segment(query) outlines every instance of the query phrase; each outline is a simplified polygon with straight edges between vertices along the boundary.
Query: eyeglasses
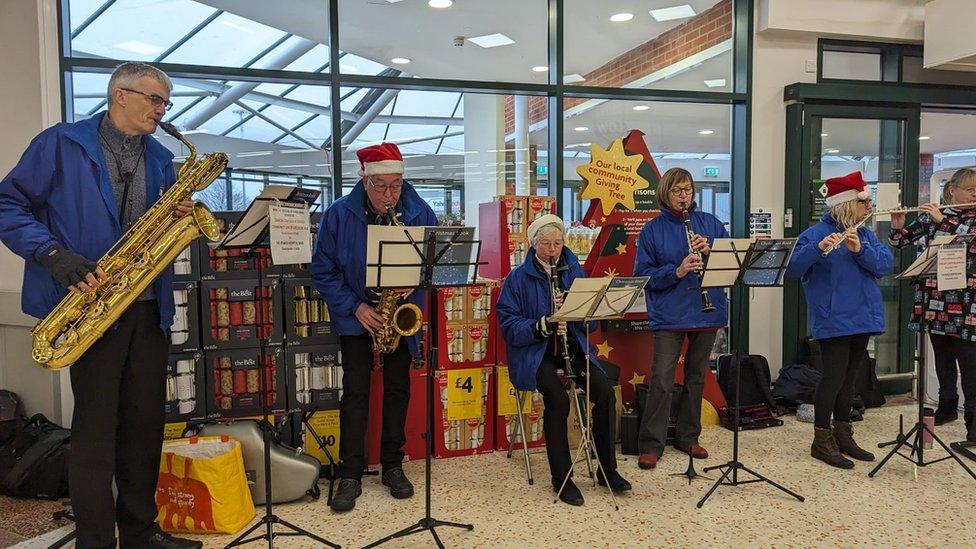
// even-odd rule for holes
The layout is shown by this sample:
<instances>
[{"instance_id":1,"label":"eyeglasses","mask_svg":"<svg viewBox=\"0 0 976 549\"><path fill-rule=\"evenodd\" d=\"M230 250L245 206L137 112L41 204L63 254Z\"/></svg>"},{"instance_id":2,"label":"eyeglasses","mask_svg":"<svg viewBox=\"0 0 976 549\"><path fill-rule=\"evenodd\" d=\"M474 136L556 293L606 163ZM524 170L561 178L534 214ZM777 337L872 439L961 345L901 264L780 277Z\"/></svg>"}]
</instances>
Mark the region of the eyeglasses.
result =
<instances>
[{"instance_id":1,"label":"eyeglasses","mask_svg":"<svg viewBox=\"0 0 976 549\"><path fill-rule=\"evenodd\" d=\"M693 195L694 192L693 188L688 187L686 188L674 188L670 189L670 193L677 196L686 195Z\"/></svg>"},{"instance_id":2,"label":"eyeglasses","mask_svg":"<svg viewBox=\"0 0 976 549\"><path fill-rule=\"evenodd\" d=\"M172 102L156 94L151 94L128 88L120 88L121 90L141 95L147 98L152 104L155 107L163 106L165 111L169 111L173 106Z\"/></svg>"},{"instance_id":3,"label":"eyeglasses","mask_svg":"<svg viewBox=\"0 0 976 549\"><path fill-rule=\"evenodd\" d=\"M371 187L375 190L381 194L391 193L394 194L400 192L402 188L402 183L392 184L379 185L375 184L371 179L369 182Z\"/></svg>"}]
</instances>

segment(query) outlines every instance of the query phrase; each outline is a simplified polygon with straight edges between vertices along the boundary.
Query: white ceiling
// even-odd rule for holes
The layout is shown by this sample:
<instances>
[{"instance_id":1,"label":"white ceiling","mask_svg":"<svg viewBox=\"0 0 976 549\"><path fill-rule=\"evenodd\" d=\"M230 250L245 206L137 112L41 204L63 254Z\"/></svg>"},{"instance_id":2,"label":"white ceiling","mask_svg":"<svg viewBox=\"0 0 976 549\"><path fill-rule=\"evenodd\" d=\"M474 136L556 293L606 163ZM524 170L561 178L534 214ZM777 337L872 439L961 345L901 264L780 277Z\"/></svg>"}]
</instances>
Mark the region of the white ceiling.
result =
<instances>
[{"instance_id":1,"label":"white ceiling","mask_svg":"<svg viewBox=\"0 0 976 549\"><path fill-rule=\"evenodd\" d=\"M341 49L385 65L394 57L408 57L412 63L396 67L415 75L426 77L546 83L548 74L531 72L532 66L547 65L547 0L459 0L449 9L431 9L425 0L403 0L393 3L382 0L339 0ZM657 22L648 13L650 9L688 3L698 14L715 5L717 0L565 0L565 8L568 15L564 29L566 74L585 74L621 54L688 20ZM196 0L235 14L328 45L327 2L323 0L277 0L271 10L266 0ZM487 49L466 41L463 47L454 46L455 36L473 37L502 32L514 40L515 44ZM622 23L609 22L609 16L621 12L635 13L634 20Z\"/></svg>"}]
</instances>

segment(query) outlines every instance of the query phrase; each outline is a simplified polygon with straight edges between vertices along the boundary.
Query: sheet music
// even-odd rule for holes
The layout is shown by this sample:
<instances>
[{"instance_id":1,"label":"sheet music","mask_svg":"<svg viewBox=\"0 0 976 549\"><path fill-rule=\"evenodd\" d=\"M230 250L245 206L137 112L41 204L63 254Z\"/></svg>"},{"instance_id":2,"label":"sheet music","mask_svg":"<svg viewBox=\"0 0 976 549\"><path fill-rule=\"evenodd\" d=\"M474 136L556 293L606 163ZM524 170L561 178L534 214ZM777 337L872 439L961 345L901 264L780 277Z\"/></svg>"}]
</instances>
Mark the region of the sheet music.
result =
<instances>
[{"instance_id":1,"label":"sheet music","mask_svg":"<svg viewBox=\"0 0 976 549\"><path fill-rule=\"evenodd\" d=\"M581 277L574 280L569 292L563 296L563 304L555 314L550 317L553 322L570 321L578 321L587 318L587 314L595 307L596 300L604 293L609 284L610 278L591 278Z\"/></svg>"},{"instance_id":2,"label":"sheet music","mask_svg":"<svg viewBox=\"0 0 976 549\"><path fill-rule=\"evenodd\" d=\"M370 225L367 232L366 276L365 287L370 288L416 288L420 282L422 258L415 247L410 243L412 238L423 252L423 240L426 227L421 226L413 227ZM382 262L380 262L381 241L382 243Z\"/></svg>"},{"instance_id":3,"label":"sheet music","mask_svg":"<svg viewBox=\"0 0 976 549\"><path fill-rule=\"evenodd\" d=\"M431 277L431 282L436 286L461 285L472 283L475 259L474 234L474 227L427 227L423 237L427 244L434 243L425 253L439 259Z\"/></svg>"},{"instance_id":4,"label":"sheet music","mask_svg":"<svg viewBox=\"0 0 976 549\"><path fill-rule=\"evenodd\" d=\"M563 304L557 312L550 317L553 322L610 319L623 317L625 313L641 295L641 291L648 282L649 277L613 277L591 278L580 277L574 280L569 292L565 295Z\"/></svg>"},{"instance_id":5,"label":"sheet music","mask_svg":"<svg viewBox=\"0 0 976 549\"><path fill-rule=\"evenodd\" d=\"M642 295L641 291L647 284L649 277L613 277L610 282L603 297L588 317L593 318L616 318L621 317L631 308L638 297Z\"/></svg>"},{"instance_id":6,"label":"sheet music","mask_svg":"<svg viewBox=\"0 0 976 549\"><path fill-rule=\"evenodd\" d=\"M701 284L702 288L723 287L732 286L737 279L740 267L746 261L749 247L754 240L747 238L717 238L713 242L707 258L706 268Z\"/></svg>"},{"instance_id":7,"label":"sheet music","mask_svg":"<svg viewBox=\"0 0 976 549\"><path fill-rule=\"evenodd\" d=\"M216 248L229 247L245 247L258 243L268 226L268 207L273 201L313 203L320 194L318 190L284 185L267 185L251 203L233 230L228 232Z\"/></svg>"},{"instance_id":8,"label":"sheet music","mask_svg":"<svg viewBox=\"0 0 976 549\"><path fill-rule=\"evenodd\" d=\"M934 269L938 251L941 246L950 242L957 238L957 235L941 235L935 237L929 244L929 245L912 263L905 271L895 277L896 279L909 278L914 278L926 274L934 274Z\"/></svg>"}]
</instances>

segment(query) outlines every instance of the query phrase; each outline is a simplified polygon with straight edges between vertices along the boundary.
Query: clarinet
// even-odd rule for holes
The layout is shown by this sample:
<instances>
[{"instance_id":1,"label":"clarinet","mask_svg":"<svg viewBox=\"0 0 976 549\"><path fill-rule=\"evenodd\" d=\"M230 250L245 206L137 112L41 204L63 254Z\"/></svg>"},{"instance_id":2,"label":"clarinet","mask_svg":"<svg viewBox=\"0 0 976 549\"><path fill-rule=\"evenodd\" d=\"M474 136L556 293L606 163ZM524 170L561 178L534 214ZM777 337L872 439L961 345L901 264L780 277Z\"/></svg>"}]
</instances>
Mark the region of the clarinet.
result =
<instances>
[{"instance_id":1,"label":"clarinet","mask_svg":"<svg viewBox=\"0 0 976 549\"><path fill-rule=\"evenodd\" d=\"M552 312L554 315L557 309L555 296L560 290L559 286L558 273L556 267L556 259L550 256L549 261L550 286L552 298ZM572 376L571 361L569 354L569 348L567 334L561 335L562 345L561 354L565 364L564 368L567 376ZM557 327L557 333L553 341L554 349L554 356L560 356L560 338L558 335L558 324Z\"/></svg>"},{"instance_id":2,"label":"clarinet","mask_svg":"<svg viewBox=\"0 0 976 549\"><path fill-rule=\"evenodd\" d=\"M689 248L689 253L694 253L700 260L702 257L701 253L692 246L692 239L694 235L688 210L683 210L683 221ZM701 295L701 312L711 312L715 310L714 306L711 302L707 290L700 287ZM699 287L701 283L701 271L694 271L699 278Z\"/></svg>"}]
</instances>

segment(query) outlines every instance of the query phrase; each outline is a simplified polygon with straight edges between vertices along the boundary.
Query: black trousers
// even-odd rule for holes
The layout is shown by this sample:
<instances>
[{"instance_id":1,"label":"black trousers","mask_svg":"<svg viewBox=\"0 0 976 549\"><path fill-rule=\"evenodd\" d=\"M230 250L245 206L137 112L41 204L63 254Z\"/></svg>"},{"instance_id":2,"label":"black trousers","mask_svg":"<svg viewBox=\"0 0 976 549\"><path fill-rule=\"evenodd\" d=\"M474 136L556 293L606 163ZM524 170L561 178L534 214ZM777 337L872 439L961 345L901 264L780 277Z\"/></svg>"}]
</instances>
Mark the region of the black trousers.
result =
<instances>
[{"instance_id":1,"label":"black trousers","mask_svg":"<svg viewBox=\"0 0 976 549\"><path fill-rule=\"evenodd\" d=\"M864 364L865 353L870 336L869 334L856 334L854 335L823 339L819 340L823 361L822 378L815 395L815 426L824 429L831 427L831 413L836 421L850 422L855 382Z\"/></svg>"},{"instance_id":2,"label":"black trousers","mask_svg":"<svg viewBox=\"0 0 976 549\"><path fill-rule=\"evenodd\" d=\"M357 336L339 336L343 362L343 394L340 404L340 431L341 435L338 471L339 477L360 479L366 466L366 438L368 422L371 374L373 363L373 344L370 336L366 334ZM410 396L409 369L411 359L406 340L401 338L400 344L394 352L383 357L383 398L382 407L381 464L384 469L401 467L404 455L402 448L405 442L405 420Z\"/></svg>"},{"instance_id":3,"label":"black trousers","mask_svg":"<svg viewBox=\"0 0 976 549\"><path fill-rule=\"evenodd\" d=\"M553 484L556 488L562 483L572 464L567 431L567 422L571 404L569 394L557 374L557 370L564 367L564 360L547 352L537 370L536 381L538 389L543 396L545 411L543 418L543 428L546 441L546 450ZM606 377L596 364L591 363L589 384L590 388L589 400L593 403L592 420L593 438L601 465L608 471L615 471L617 467L614 442L611 438L613 415L616 403L613 390ZM572 367L577 374L576 384L581 389L586 391L586 358L579 352L571 360Z\"/></svg>"},{"instance_id":4,"label":"black trousers","mask_svg":"<svg viewBox=\"0 0 976 549\"><path fill-rule=\"evenodd\" d=\"M671 331L659 330L654 332L654 345L650 380L639 432L638 443L640 453L662 455L666 444L668 425L674 391L674 383L678 360L686 337L688 342L684 366L684 379L676 423L675 443L688 447L698 444L701 431L701 402L703 397L704 377L717 331Z\"/></svg>"},{"instance_id":5,"label":"black trousers","mask_svg":"<svg viewBox=\"0 0 976 549\"><path fill-rule=\"evenodd\" d=\"M153 534L157 532L155 494L160 461L164 421L165 379L168 345L166 334L159 328L160 317L157 301L136 301L121 317L116 329L107 331L70 369L74 404L69 475L70 496L77 529L76 548L114 547L116 522L122 547L140 547ZM117 498L113 498L112 483L114 477L118 492Z\"/></svg>"},{"instance_id":6,"label":"black trousers","mask_svg":"<svg viewBox=\"0 0 976 549\"><path fill-rule=\"evenodd\" d=\"M954 337L930 333L935 359L935 366L937 377L939 381L939 399L957 398L958 394L957 383L957 367L962 380L962 388L964 399L964 407L966 411L976 410L976 343Z\"/></svg>"}]
</instances>

